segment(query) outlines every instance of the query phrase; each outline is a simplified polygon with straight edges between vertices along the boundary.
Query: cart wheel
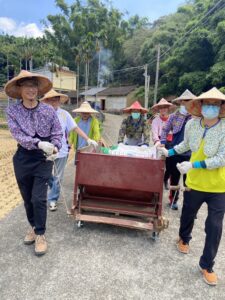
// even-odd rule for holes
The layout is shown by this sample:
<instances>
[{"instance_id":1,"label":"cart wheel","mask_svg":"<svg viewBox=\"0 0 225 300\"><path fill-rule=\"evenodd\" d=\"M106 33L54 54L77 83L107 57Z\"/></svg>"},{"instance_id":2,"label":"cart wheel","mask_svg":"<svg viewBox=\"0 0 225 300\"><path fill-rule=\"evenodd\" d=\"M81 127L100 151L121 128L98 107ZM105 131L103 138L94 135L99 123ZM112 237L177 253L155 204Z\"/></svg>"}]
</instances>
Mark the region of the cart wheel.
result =
<instances>
[{"instance_id":1,"label":"cart wheel","mask_svg":"<svg viewBox=\"0 0 225 300\"><path fill-rule=\"evenodd\" d=\"M159 232L157 232L153 231L151 237L152 240L155 241L159 240Z\"/></svg>"},{"instance_id":2,"label":"cart wheel","mask_svg":"<svg viewBox=\"0 0 225 300\"><path fill-rule=\"evenodd\" d=\"M79 228L83 227L83 222L79 220L78 222L77 220L77 228Z\"/></svg>"}]
</instances>

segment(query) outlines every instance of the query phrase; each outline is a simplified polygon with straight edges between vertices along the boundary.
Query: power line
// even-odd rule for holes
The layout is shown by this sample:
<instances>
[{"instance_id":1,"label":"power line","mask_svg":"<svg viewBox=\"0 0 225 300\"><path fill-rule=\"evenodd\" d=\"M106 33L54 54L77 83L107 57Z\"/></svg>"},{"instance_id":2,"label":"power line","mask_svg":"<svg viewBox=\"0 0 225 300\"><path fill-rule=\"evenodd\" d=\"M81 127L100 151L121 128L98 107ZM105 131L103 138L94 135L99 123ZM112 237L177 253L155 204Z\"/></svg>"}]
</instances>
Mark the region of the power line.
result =
<instances>
[{"instance_id":1,"label":"power line","mask_svg":"<svg viewBox=\"0 0 225 300\"><path fill-rule=\"evenodd\" d=\"M138 68L140 69L135 69L128 72L130 73L126 73L126 74L125 76L122 72L113 74L106 74L105 77L107 77L109 82L111 81L115 81L120 80L121 77L127 76L134 75L136 73L143 71L144 68ZM127 78L123 80L125 80L125 81L129 79Z\"/></svg>"},{"instance_id":2,"label":"power line","mask_svg":"<svg viewBox=\"0 0 225 300\"><path fill-rule=\"evenodd\" d=\"M172 46L161 54L160 57L161 58L166 54L178 44L184 40L188 34L192 33L194 29L196 29L200 23L201 22L207 17L208 17L210 13L218 7L220 3L224 2L224 0L219 0L207 13L207 14L202 17L189 31L184 34L184 36L174 43L173 46ZM152 60L149 64L148 62L148 65L151 65L156 62L156 59ZM206 23L207 19L202 23L204 25ZM225 4L223 5L224 7L225 5Z\"/></svg>"},{"instance_id":3,"label":"power line","mask_svg":"<svg viewBox=\"0 0 225 300\"><path fill-rule=\"evenodd\" d=\"M130 67L122 69L114 70L113 70L108 73L112 73L125 72L129 70L136 69L144 69L144 65L140 66L132 67Z\"/></svg>"},{"instance_id":4,"label":"power line","mask_svg":"<svg viewBox=\"0 0 225 300\"><path fill-rule=\"evenodd\" d=\"M139 72L142 70L144 70L144 66L143 68L140 68L129 71L128 75L129 74L131 74ZM119 76L123 76L125 75L121 73L123 72L118 73L120 72L117 73L113 75L119 77Z\"/></svg>"},{"instance_id":5,"label":"power line","mask_svg":"<svg viewBox=\"0 0 225 300\"><path fill-rule=\"evenodd\" d=\"M202 21L206 18L217 8L224 0L219 0L195 25L190 29L177 41L170 47L160 55L160 59L172 49L185 39L187 35L188 35L193 32L193 30L197 28L200 23L202 22L203 26L206 23L207 19L203 22ZM143 68L144 70L144 65L140 65L140 66L125 68L123 69L113 70L106 75L105 76L115 73L120 72L125 72L134 69L139 69ZM149 66L156 62L158 60L154 59L152 61L148 63ZM225 5L225 4L222 7L222 9Z\"/></svg>"}]
</instances>

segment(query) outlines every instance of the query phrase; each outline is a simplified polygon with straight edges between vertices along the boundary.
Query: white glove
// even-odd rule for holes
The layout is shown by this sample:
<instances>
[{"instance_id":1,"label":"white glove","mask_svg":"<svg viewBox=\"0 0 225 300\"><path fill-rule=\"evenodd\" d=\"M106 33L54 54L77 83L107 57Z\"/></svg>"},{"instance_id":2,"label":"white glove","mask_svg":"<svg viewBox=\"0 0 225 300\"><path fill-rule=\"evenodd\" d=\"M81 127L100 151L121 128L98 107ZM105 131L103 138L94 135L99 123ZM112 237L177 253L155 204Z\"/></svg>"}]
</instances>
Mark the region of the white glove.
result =
<instances>
[{"instance_id":1,"label":"white glove","mask_svg":"<svg viewBox=\"0 0 225 300\"><path fill-rule=\"evenodd\" d=\"M123 145L125 145L121 142L117 144L119 145L117 146Z\"/></svg>"},{"instance_id":2,"label":"white glove","mask_svg":"<svg viewBox=\"0 0 225 300\"><path fill-rule=\"evenodd\" d=\"M87 141L88 145L93 145L95 149L98 147L98 143L95 141L91 139L88 139Z\"/></svg>"},{"instance_id":3,"label":"white glove","mask_svg":"<svg viewBox=\"0 0 225 300\"><path fill-rule=\"evenodd\" d=\"M47 156L46 160L50 161L54 161L58 156L58 150L55 146L54 148L54 150L53 154L52 154L48 156Z\"/></svg>"},{"instance_id":4,"label":"white glove","mask_svg":"<svg viewBox=\"0 0 225 300\"><path fill-rule=\"evenodd\" d=\"M160 141L157 141L154 145L156 148L160 146L161 145Z\"/></svg>"},{"instance_id":5,"label":"white glove","mask_svg":"<svg viewBox=\"0 0 225 300\"><path fill-rule=\"evenodd\" d=\"M181 174L186 174L189 170L193 168L192 163L187 161L185 161L181 163L177 163L177 168Z\"/></svg>"},{"instance_id":6,"label":"white glove","mask_svg":"<svg viewBox=\"0 0 225 300\"><path fill-rule=\"evenodd\" d=\"M148 146L146 145L141 145L141 148L148 148Z\"/></svg>"},{"instance_id":7,"label":"white glove","mask_svg":"<svg viewBox=\"0 0 225 300\"><path fill-rule=\"evenodd\" d=\"M166 148L162 147L159 147L157 148L159 156L163 156L168 157L168 150Z\"/></svg>"},{"instance_id":8,"label":"white glove","mask_svg":"<svg viewBox=\"0 0 225 300\"><path fill-rule=\"evenodd\" d=\"M53 154L49 156L47 156L46 160L49 161L54 161L58 156L58 154Z\"/></svg>"},{"instance_id":9,"label":"white glove","mask_svg":"<svg viewBox=\"0 0 225 300\"><path fill-rule=\"evenodd\" d=\"M48 155L54 154L53 153L55 146L51 143L43 141L40 141L38 144L38 148L42 150Z\"/></svg>"}]
</instances>

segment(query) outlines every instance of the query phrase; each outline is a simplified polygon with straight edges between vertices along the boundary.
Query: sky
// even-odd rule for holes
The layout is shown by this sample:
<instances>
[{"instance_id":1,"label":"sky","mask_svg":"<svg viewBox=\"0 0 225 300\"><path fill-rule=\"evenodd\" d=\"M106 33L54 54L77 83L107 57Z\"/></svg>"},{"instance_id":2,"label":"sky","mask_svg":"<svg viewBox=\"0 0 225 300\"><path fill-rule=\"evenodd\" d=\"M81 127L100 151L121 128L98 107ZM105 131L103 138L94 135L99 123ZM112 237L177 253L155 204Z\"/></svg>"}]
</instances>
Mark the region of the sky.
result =
<instances>
[{"instance_id":1,"label":"sky","mask_svg":"<svg viewBox=\"0 0 225 300\"><path fill-rule=\"evenodd\" d=\"M56 8L54 0L0 0L0 32L11 34L17 36L37 37L43 35L43 27L41 20L45 20L48 14L55 14L60 11ZM154 21L161 16L176 12L178 7L186 1L184 0L112 0L112 5L116 8L125 13L128 12L128 17L137 14L143 17L148 17L150 22ZM66 0L67 4L71 4L74 0ZM83 0L84 4L87 1Z\"/></svg>"}]
</instances>

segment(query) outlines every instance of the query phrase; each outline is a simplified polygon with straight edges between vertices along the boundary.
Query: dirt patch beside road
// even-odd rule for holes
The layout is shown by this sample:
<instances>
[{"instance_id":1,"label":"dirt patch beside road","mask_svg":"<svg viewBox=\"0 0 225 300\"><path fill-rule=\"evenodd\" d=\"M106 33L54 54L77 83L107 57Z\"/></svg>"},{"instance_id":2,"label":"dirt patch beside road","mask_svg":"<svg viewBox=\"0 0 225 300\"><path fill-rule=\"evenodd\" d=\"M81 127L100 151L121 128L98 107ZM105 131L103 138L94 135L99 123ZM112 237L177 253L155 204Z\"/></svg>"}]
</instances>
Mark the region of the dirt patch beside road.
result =
<instances>
[{"instance_id":1,"label":"dirt patch beside road","mask_svg":"<svg viewBox=\"0 0 225 300\"><path fill-rule=\"evenodd\" d=\"M10 133L7 129L0 129L0 146L1 144L0 151L0 184L1 188L0 199L0 219L6 215L10 211L14 208L21 202L21 198L20 193L18 189L14 173L12 159L13 155L15 152L17 143L12 137Z\"/></svg>"}]
</instances>

